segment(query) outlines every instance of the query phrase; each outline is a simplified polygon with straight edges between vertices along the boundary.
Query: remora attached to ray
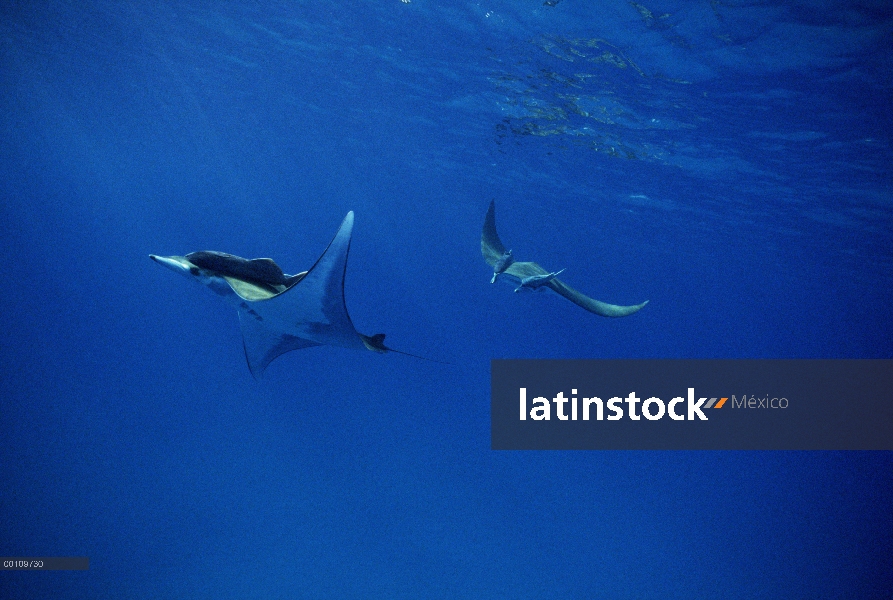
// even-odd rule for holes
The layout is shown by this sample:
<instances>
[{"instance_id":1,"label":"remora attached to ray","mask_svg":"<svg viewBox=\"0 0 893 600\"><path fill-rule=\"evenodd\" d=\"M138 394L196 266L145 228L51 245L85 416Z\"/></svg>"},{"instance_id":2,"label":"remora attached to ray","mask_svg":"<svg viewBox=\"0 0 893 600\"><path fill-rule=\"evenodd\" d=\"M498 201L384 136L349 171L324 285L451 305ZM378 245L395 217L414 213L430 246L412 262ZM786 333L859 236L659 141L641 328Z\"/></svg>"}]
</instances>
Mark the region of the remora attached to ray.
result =
<instances>
[{"instance_id":1,"label":"remora attached to ray","mask_svg":"<svg viewBox=\"0 0 893 600\"><path fill-rule=\"evenodd\" d=\"M238 309L246 359L253 375L259 378L273 360L286 352L321 345L330 345L379 352L394 352L429 360L384 346L384 334L366 336L357 332L347 311L344 296L344 281L354 219L353 211L347 214L334 238L314 265L307 271L294 275L286 275L271 258L247 259L216 251L195 252L184 256L149 256L153 260L210 288Z\"/></svg>"},{"instance_id":2,"label":"remora attached to ray","mask_svg":"<svg viewBox=\"0 0 893 600\"><path fill-rule=\"evenodd\" d=\"M550 272L534 262L519 262L512 259L511 251L506 251L497 233L495 215L495 202L491 200L484 224L481 239L481 250L484 260L495 270L491 283L498 278L506 278L520 286L514 291L519 291L535 282L537 287L550 289L592 313L608 317L621 317L630 315L638 311L647 304L647 300L640 304L625 306L610 304L591 298L572 288L556 277L562 271Z\"/></svg>"}]
</instances>

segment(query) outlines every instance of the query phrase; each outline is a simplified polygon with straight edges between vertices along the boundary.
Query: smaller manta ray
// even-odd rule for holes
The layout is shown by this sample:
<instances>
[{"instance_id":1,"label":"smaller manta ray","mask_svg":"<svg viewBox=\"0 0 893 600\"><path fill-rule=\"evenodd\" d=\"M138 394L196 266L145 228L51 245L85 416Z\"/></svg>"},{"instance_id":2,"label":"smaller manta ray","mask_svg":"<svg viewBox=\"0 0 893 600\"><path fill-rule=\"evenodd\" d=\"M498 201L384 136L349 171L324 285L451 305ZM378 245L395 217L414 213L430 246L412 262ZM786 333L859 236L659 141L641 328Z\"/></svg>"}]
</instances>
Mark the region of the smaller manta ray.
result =
<instances>
[{"instance_id":1,"label":"smaller manta ray","mask_svg":"<svg viewBox=\"0 0 893 600\"><path fill-rule=\"evenodd\" d=\"M648 301L636 305L624 306L610 304L588 297L567 285L556 277L566 269L550 273L535 262L515 262L510 251L506 251L497 233L495 215L495 202L491 201L484 223L481 240L481 251L485 261L493 268L494 273L491 283L495 282L498 276L505 277L520 285L513 291L550 289L592 313L608 317L621 317L630 315L638 311L646 305Z\"/></svg>"},{"instance_id":2,"label":"smaller manta ray","mask_svg":"<svg viewBox=\"0 0 893 600\"><path fill-rule=\"evenodd\" d=\"M532 275L521 279L520 284L521 285L514 290L515 293L525 290L530 290L537 291L546 289L545 287L550 282L558 275L565 271L567 269L561 269L560 271L538 275Z\"/></svg>"},{"instance_id":3,"label":"smaller manta ray","mask_svg":"<svg viewBox=\"0 0 893 600\"><path fill-rule=\"evenodd\" d=\"M499 274L503 273L514 261L512 250L506 250L495 262L493 265L493 275L490 282L491 284L495 282Z\"/></svg>"},{"instance_id":4,"label":"smaller manta ray","mask_svg":"<svg viewBox=\"0 0 893 600\"><path fill-rule=\"evenodd\" d=\"M309 270L295 275L284 274L280 267L270 258L248 259L216 251L193 252L183 257L149 255L153 261L208 287L238 309L245 354L251 374L258 379L272 361L286 352L321 345L331 345L383 353L394 352L433 362L441 362L388 348L384 343L385 333L367 336L357 332L346 309L343 291L347 260L355 214L351 211L347 215L335 236L323 254Z\"/></svg>"}]
</instances>

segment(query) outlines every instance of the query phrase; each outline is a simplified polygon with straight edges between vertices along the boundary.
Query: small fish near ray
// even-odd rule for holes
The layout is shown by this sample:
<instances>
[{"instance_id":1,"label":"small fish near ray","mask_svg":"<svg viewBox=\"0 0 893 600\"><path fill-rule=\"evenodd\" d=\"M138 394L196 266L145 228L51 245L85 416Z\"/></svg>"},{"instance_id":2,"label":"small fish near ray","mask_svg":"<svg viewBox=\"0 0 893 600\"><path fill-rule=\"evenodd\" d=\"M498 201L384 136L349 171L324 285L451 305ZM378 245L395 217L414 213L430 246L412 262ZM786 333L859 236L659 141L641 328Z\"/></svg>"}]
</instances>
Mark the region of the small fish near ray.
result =
<instances>
[{"instance_id":1,"label":"small fish near ray","mask_svg":"<svg viewBox=\"0 0 893 600\"><path fill-rule=\"evenodd\" d=\"M258 379L273 360L287 352L315 346L330 345L382 353L393 352L435 362L441 362L388 348L384 343L385 333L367 336L357 332L347 311L343 292L347 261L355 215L352 211L347 214L335 236L318 260L309 270L293 275L287 274L270 258L248 259L217 251L204 251L169 257L150 255L152 260L209 288L237 308L248 366L253 376Z\"/></svg>"},{"instance_id":2,"label":"small fish near ray","mask_svg":"<svg viewBox=\"0 0 893 600\"><path fill-rule=\"evenodd\" d=\"M588 311L601 316L612 317L621 317L630 315L638 311L648 304L647 300L640 304L625 306L610 304L588 297L558 279L557 275L565 271L550 272L534 262L520 262L514 260L511 251L506 250L497 233L495 214L495 202L491 200L484 224L481 239L481 251L484 259L493 269L492 284L499 278L505 278L517 284L516 292L528 290L542 290L548 288Z\"/></svg>"}]
</instances>

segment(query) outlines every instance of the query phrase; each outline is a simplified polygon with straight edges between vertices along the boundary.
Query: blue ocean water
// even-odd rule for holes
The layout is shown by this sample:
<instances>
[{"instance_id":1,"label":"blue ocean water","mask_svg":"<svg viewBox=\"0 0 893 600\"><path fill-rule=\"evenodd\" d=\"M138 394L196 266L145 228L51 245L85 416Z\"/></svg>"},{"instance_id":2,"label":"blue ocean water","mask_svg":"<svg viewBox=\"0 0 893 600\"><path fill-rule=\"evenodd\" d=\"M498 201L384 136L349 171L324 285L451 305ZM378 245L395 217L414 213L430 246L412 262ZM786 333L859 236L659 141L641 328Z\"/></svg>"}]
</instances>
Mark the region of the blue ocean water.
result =
<instances>
[{"instance_id":1,"label":"blue ocean water","mask_svg":"<svg viewBox=\"0 0 893 600\"><path fill-rule=\"evenodd\" d=\"M7 556L90 556L89 572L0 573L0 598L889 598L893 592L893 456L886 452L493 452L489 446L489 360L495 358L892 358L893 261L893 11L887 2L608 2L559 0L162 3L134 2L23 2L0 7L0 308L3 314L0 350L0 554ZM350 209L357 214L344 293L353 321L364 333L386 332L392 347L455 364L324 347L284 355L256 382L245 365L236 311L147 258L206 249L274 259L290 274L312 266ZM508 286L493 285L479 250L481 224L493 198L505 244L562 274L568 283L606 302L650 304L630 318L604 320L549 294L513 294Z\"/></svg>"}]
</instances>

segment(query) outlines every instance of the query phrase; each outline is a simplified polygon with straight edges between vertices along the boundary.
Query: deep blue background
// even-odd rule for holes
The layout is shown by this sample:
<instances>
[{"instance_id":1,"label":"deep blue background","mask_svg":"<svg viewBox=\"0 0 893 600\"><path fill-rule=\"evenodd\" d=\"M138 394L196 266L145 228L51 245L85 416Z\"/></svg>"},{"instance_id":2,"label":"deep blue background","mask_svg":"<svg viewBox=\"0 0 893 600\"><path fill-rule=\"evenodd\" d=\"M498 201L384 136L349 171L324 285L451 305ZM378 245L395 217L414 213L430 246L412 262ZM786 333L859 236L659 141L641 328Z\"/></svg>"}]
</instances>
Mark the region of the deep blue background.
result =
<instances>
[{"instance_id":1,"label":"deep blue background","mask_svg":"<svg viewBox=\"0 0 893 600\"><path fill-rule=\"evenodd\" d=\"M0 441L0 555L90 556L89 572L0 573L0 597L415 598L888 598L893 587L893 459L889 453L492 452L489 448L489 359L494 358L892 357L893 10L884 1L779 3L516 1L357 1L215 4L192 2L22 2L0 8ZM456 363L452 366L325 347L285 355L256 383L245 366L236 314L213 296L152 263L147 254L182 254L204 248L275 259L288 273L306 269L318 257L349 209L357 215L346 285L347 307L361 332L385 331L394 348ZM492 286L479 251L480 229L489 199L496 198L500 233L516 255L565 272L567 283L610 303L652 303L633 317L611 320L590 315L555 295L513 294L508 286Z\"/></svg>"}]
</instances>

